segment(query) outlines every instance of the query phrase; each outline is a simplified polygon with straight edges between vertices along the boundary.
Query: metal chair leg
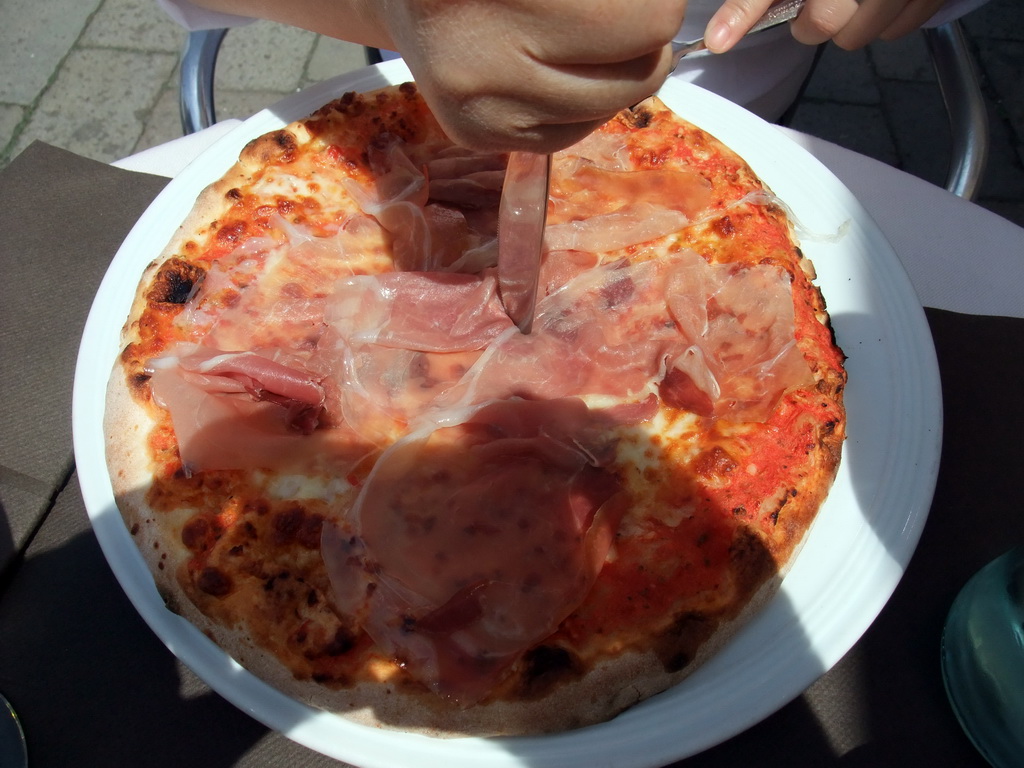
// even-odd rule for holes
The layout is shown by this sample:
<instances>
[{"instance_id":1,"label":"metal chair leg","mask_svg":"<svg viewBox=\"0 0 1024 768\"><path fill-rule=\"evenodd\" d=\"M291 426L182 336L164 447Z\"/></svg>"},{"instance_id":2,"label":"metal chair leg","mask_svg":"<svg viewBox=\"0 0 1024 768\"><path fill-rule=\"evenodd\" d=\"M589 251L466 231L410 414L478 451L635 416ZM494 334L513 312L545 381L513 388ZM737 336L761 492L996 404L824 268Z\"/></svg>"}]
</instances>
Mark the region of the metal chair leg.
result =
<instances>
[{"instance_id":1,"label":"metal chair leg","mask_svg":"<svg viewBox=\"0 0 1024 768\"><path fill-rule=\"evenodd\" d=\"M946 183L947 190L972 201L977 194L987 159L989 139L987 113L976 68L966 42L962 27L957 20L924 32L949 118L952 140L951 160Z\"/></svg>"},{"instance_id":2,"label":"metal chair leg","mask_svg":"<svg viewBox=\"0 0 1024 768\"><path fill-rule=\"evenodd\" d=\"M217 121L214 103L214 75L217 56L221 44L228 30L224 28L210 30L202 30L190 32L187 39L180 66L180 86L179 90L180 112L183 131L187 135L208 127Z\"/></svg>"}]
</instances>

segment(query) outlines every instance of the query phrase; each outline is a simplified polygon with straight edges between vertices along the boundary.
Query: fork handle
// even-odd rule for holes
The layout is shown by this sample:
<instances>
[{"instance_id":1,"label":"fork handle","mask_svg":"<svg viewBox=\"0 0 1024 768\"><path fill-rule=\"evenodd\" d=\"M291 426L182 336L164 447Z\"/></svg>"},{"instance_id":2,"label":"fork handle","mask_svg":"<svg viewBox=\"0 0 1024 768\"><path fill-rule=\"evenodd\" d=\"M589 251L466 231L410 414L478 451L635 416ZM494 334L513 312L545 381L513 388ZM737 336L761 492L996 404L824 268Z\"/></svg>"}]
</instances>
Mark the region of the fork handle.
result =
<instances>
[{"instance_id":1,"label":"fork handle","mask_svg":"<svg viewBox=\"0 0 1024 768\"><path fill-rule=\"evenodd\" d=\"M805 0L784 0L784 2L778 3L769 8L744 35L744 37L769 29L791 20L797 16L805 4ZM672 42L671 47L673 52L671 74L676 68L682 58L689 54L706 49L705 39L686 42Z\"/></svg>"},{"instance_id":2,"label":"fork handle","mask_svg":"<svg viewBox=\"0 0 1024 768\"><path fill-rule=\"evenodd\" d=\"M805 0L785 0L785 1L772 6L765 13L748 31L745 36L770 28L794 19L799 13L805 4Z\"/></svg>"}]
</instances>

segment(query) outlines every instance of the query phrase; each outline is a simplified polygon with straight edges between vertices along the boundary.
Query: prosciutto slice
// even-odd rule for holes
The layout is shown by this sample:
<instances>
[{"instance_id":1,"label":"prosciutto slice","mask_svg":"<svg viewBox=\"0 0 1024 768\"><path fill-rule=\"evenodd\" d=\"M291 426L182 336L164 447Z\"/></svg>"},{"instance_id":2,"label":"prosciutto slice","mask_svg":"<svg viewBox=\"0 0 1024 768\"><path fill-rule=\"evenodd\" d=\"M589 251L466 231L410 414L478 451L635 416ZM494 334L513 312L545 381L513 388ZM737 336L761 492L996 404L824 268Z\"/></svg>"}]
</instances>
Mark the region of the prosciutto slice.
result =
<instances>
[{"instance_id":1,"label":"prosciutto slice","mask_svg":"<svg viewBox=\"0 0 1024 768\"><path fill-rule=\"evenodd\" d=\"M684 407L704 415L713 415L734 420L764 421L784 391L813 383L813 375L796 341L790 276L778 266L738 267L729 264L711 265L693 253L682 255L669 277L667 295L668 307L687 345L671 362L660 389L665 400L676 407Z\"/></svg>"},{"instance_id":2,"label":"prosciutto slice","mask_svg":"<svg viewBox=\"0 0 1024 768\"><path fill-rule=\"evenodd\" d=\"M567 162L563 172L556 177L552 189L555 205L552 215L556 220L580 218L601 211L612 211L631 204L644 204L660 209L675 210L692 219L705 209L711 201L710 183L699 174L691 170L657 169L638 171L610 170L598 167L588 160L579 157L575 162Z\"/></svg>"},{"instance_id":3,"label":"prosciutto slice","mask_svg":"<svg viewBox=\"0 0 1024 768\"><path fill-rule=\"evenodd\" d=\"M229 353L186 345L174 354L150 361L147 368L155 401L170 411L182 463L188 473L218 469L293 469L315 467L329 468L343 473L375 448L345 429L316 430L324 400L324 390L314 376L278 352L243 352Z\"/></svg>"},{"instance_id":4,"label":"prosciutto slice","mask_svg":"<svg viewBox=\"0 0 1024 768\"><path fill-rule=\"evenodd\" d=\"M457 426L425 431L401 440L382 454L362 489L346 526L325 526L323 553L339 607L356 615L379 647L402 661L409 671L432 689L464 705L480 700L520 654L551 633L588 593L606 557L627 500L616 478L603 469L611 456L610 419L574 398L550 401L509 400L487 404Z\"/></svg>"},{"instance_id":5,"label":"prosciutto slice","mask_svg":"<svg viewBox=\"0 0 1024 768\"><path fill-rule=\"evenodd\" d=\"M583 271L539 303L533 333L525 335L509 330L492 343L477 363L446 397L446 403L462 407L504 397L556 398L586 394L642 399L650 382L657 377L672 344L678 344L681 339L666 306L666 283L671 260L651 260L631 264L620 262Z\"/></svg>"},{"instance_id":6,"label":"prosciutto slice","mask_svg":"<svg viewBox=\"0 0 1024 768\"><path fill-rule=\"evenodd\" d=\"M494 276L447 273L389 273L380 275L354 277L339 282L326 315L327 329L310 364L325 372L329 410L337 411L348 426L373 443L383 443L395 440L394 426L411 424L431 408L444 392L456 384L495 338L513 326L497 298Z\"/></svg>"},{"instance_id":7,"label":"prosciutto slice","mask_svg":"<svg viewBox=\"0 0 1024 768\"><path fill-rule=\"evenodd\" d=\"M359 276L340 281L336 286L327 320L352 344L376 344L387 347L432 352L453 352L482 349L494 338L512 325L497 296L497 285L494 277L453 273L422 273L397 272L371 276Z\"/></svg>"},{"instance_id":8,"label":"prosciutto slice","mask_svg":"<svg viewBox=\"0 0 1024 768\"><path fill-rule=\"evenodd\" d=\"M371 148L368 153L374 180L372 186L364 186L351 179L346 180L345 187L364 213L373 217L390 234L393 261L400 271L424 271L447 270L466 251L481 247L496 236L496 213L503 177L504 160L501 156L458 153L418 166L405 152L405 145L397 139ZM430 175L431 169L439 175L435 181Z\"/></svg>"},{"instance_id":9,"label":"prosciutto slice","mask_svg":"<svg viewBox=\"0 0 1024 768\"><path fill-rule=\"evenodd\" d=\"M666 236L680 230L707 209L711 201L710 183L696 172L686 169L663 168L640 171L629 170L629 158L622 155L621 148L595 135L559 154L553 168L551 194L544 245L550 250L572 249L598 253L618 250Z\"/></svg>"},{"instance_id":10,"label":"prosciutto slice","mask_svg":"<svg viewBox=\"0 0 1024 768\"><path fill-rule=\"evenodd\" d=\"M689 219L681 212L644 203L628 204L611 212L598 214L584 219L573 219L549 225L544 234L544 244L547 249L604 252L618 250L628 246L651 241L678 231L688 223Z\"/></svg>"}]
</instances>

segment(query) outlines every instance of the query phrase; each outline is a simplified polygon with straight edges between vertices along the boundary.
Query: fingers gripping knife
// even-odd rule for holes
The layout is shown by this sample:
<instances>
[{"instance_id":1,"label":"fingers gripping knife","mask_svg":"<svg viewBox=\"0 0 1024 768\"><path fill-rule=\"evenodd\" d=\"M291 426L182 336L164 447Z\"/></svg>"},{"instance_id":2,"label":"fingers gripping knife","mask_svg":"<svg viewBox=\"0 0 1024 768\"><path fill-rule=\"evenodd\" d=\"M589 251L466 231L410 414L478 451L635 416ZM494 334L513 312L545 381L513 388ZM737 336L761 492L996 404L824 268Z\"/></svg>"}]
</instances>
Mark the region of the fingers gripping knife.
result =
<instances>
[{"instance_id":1,"label":"fingers gripping knife","mask_svg":"<svg viewBox=\"0 0 1024 768\"><path fill-rule=\"evenodd\" d=\"M499 245L498 274L499 296L508 315L523 334L531 332L536 303L551 170L551 156L519 151L510 153L499 209L498 239ZM785 0L772 6L745 34L749 35L771 28L795 18L802 8L805 0ZM694 41L672 43L672 72L686 55L706 49L704 38Z\"/></svg>"}]
</instances>

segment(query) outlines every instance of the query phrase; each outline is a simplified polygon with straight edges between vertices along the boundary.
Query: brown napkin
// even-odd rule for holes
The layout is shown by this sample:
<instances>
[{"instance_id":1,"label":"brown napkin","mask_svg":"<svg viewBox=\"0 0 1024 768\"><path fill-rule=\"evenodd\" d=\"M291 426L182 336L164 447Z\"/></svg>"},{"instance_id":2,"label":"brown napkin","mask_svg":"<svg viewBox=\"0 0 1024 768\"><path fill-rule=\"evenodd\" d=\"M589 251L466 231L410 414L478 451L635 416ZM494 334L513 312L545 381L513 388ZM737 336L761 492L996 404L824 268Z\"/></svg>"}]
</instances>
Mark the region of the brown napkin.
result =
<instances>
[{"instance_id":1,"label":"brown napkin","mask_svg":"<svg viewBox=\"0 0 1024 768\"><path fill-rule=\"evenodd\" d=\"M46 512L53 496L66 481L73 463L70 423L72 382L81 332L95 292L111 258L135 221L169 180L162 177L127 172L36 141L0 173L0 263L2 270L0 284L0 442L0 575Z\"/></svg>"}]
</instances>

